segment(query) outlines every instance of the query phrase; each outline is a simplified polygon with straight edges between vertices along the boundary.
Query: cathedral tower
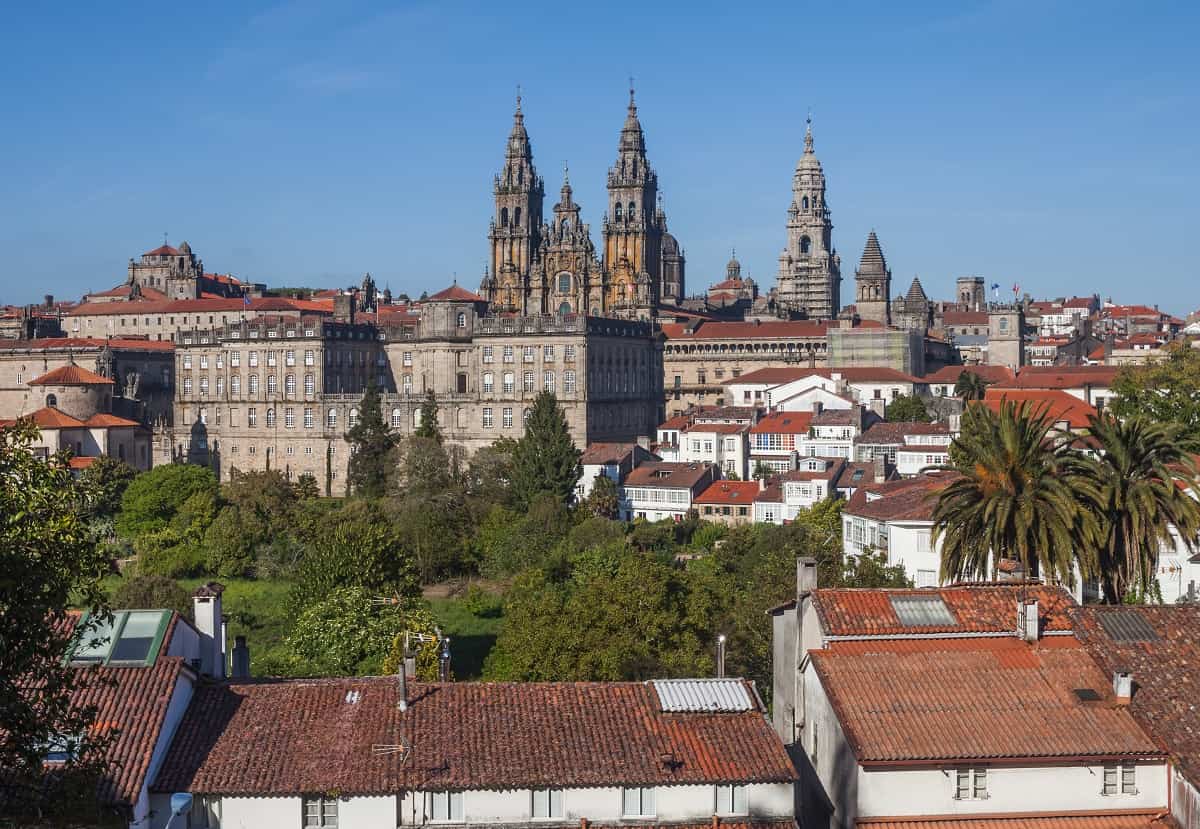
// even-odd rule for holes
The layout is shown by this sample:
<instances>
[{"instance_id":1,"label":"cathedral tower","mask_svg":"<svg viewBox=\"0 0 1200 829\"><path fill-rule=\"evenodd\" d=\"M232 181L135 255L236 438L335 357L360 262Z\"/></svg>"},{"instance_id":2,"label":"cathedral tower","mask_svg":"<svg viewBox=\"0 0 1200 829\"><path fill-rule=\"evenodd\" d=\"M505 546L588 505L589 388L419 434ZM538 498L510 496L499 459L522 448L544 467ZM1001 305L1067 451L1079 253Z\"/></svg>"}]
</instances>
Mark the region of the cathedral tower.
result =
<instances>
[{"instance_id":1,"label":"cathedral tower","mask_svg":"<svg viewBox=\"0 0 1200 829\"><path fill-rule=\"evenodd\" d=\"M632 86L627 115L620 137L617 160L608 173L607 186L609 197L608 212L604 218L603 235L605 281L603 287L603 309L589 309L611 315L638 317L652 316L657 306L661 288L662 238L665 231L665 216L657 212L657 177L646 159L644 134L637 115Z\"/></svg>"},{"instance_id":2,"label":"cathedral tower","mask_svg":"<svg viewBox=\"0 0 1200 829\"><path fill-rule=\"evenodd\" d=\"M590 235L590 227L581 221L581 209L574 201L567 171L564 166L564 179L558 203L554 204L552 221L541 229L541 243L534 269L534 289L541 312L556 314L588 313L589 300L594 293L596 305L602 304L601 270Z\"/></svg>"},{"instance_id":3,"label":"cathedral tower","mask_svg":"<svg viewBox=\"0 0 1200 829\"><path fill-rule=\"evenodd\" d=\"M869 234L855 277L856 291L856 310L860 319L877 321L886 326L891 324L891 314L890 291L891 275L877 238L876 233L872 230Z\"/></svg>"},{"instance_id":4,"label":"cathedral tower","mask_svg":"<svg viewBox=\"0 0 1200 829\"><path fill-rule=\"evenodd\" d=\"M792 185L793 198L788 211L787 246L780 255L777 282L779 303L786 308L804 313L814 319L834 318L840 310L840 259L832 244L832 225L825 198L826 183L821 165L814 153L810 118L807 123L804 152L795 169Z\"/></svg>"},{"instance_id":5,"label":"cathedral tower","mask_svg":"<svg viewBox=\"0 0 1200 829\"><path fill-rule=\"evenodd\" d=\"M481 288L484 297L496 307L535 314L541 309L529 307L532 290L530 279L534 257L540 243L540 231L543 221L544 184L534 169L531 145L524 124L520 95L518 95L513 125L506 148L504 167L494 180L495 213L491 222L489 238L491 244L490 275L486 275Z\"/></svg>"}]
</instances>

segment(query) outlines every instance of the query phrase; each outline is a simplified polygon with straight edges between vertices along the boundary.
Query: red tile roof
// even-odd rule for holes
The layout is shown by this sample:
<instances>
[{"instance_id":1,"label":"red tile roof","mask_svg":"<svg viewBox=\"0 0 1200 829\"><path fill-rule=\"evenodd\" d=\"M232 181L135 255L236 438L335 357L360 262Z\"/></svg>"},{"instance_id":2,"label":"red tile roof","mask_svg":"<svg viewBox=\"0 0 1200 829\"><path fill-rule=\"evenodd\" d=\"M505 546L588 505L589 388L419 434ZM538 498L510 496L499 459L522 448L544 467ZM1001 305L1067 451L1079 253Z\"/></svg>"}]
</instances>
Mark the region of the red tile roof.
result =
<instances>
[{"instance_id":1,"label":"red tile roof","mask_svg":"<svg viewBox=\"0 0 1200 829\"><path fill-rule=\"evenodd\" d=\"M55 369L28 382L28 385L53 385L57 386L76 385L114 385L114 381L82 367L72 363Z\"/></svg>"},{"instance_id":2,"label":"red tile roof","mask_svg":"<svg viewBox=\"0 0 1200 829\"><path fill-rule=\"evenodd\" d=\"M132 286L129 282L105 291L97 292L91 292L85 295L89 299L100 297L129 297L132 292ZM138 289L144 301L167 300L167 295L163 292L151 287L147 287L142 286Z\"/></svg>"},{"instance_id":3,"label":"red tile roof","mask_svg":"<svg viewBox=\"0 0 1200 829\"><path fill-rule=\"evenodd\" d=\"M447 301L486 302L484 298L455 284L434 294L428 297L426 301L432 302Z\"/></svg>"},{"instance_id":4,"label":"red tile roof","mask_svg":"<svg viewBox=\"0 0 1200 829\"><path fill-rule=\"evenodd\" d=\"M579 463L583 465L598 465L617 464L621 462L634 451L637 445L636 443L590 443L581 455Z\"/></svg>"},{"instance_id":5,"label":"red tile roof","mask_svg":"<svg viewBox=\"0 0 1200 829\"><path fill-rule=\"evenodd\" d=\"M1070 594L1060 588L1039 584L976 584L904 590L825 588L814 591L814 607L826 636L883 636L912 634L915 629L902 625L890 597L939 596L956 621L950 625L920 627L920 633L998 634L1009 635L1016 631L1016 606L1020 597L1038 601L1042 632L1069 631L1074 627L1069 612L1077 606Z\"/></svg>"},{"instance_id":6,"label":"red tile roof","mask_svg":"<svg viewBox=\"0 0 1200 829\"><path fill-rule=\"evenodd\" d=\"M680 414L668 419L668 420L658 426L658 430L678 430L686 428L691 422L692 416L688 414Z\"/></svg>"},{"instance_id":7,"label":"red tile roof","mask_svg":"<svg viewBox=\"0 0 1200 829\"><path fill-rule=\"evenodd\" d=\"M1096 414L1097 409L1064 391L1041 389L1005 389L987 388L984 399L980 403L995 411L999 411L1003 402L1011 402L1018 406L1026 405L1035 413L1044 413L1055 423L1065 421L1070 429L1082 429L1089 425L1089 416Z\"/></svg>"},{"instance_id":8,"label":"red tile roof","mask_svg":"<svg viewBox=\"0 0 1200 829\"><path fill-rule=\"evenodd\" d=\"M1082 388L1086 386L1101 387L1110 386L1119 371L1119 367L1101 366L1072 366L1068 367L1048 366L1039 367L1028 366L1021 369L1015 380L1007 385L1012 388L1025 389L1053 389L1058 390L1074 388Z\"/></svg>"},{"instance_id":9,"label":"red tile roof","mask_svg":"<svg viewBox=\"0 0 1200 829\"><path fill-rule=\"evenodd\" d=\"M930 521L937 502L937 494L952 479L950 473L930 473L924 475L876 484L864 484L857 489L844 509L845 514L879 521L902 520Z\"/></svg>"},{"instance_id":10,"label":"red tile roof","mask_svg":"<svg viewBox=\"0 0 1200 829\"><path fill-rule=\"evenodd\" d=\"M1005 366L981 365L971 365L969 366L946 366L922 378L924 383L952 385L956 383L961 373L965 371L980 376L988 383L1011 383L1015 377L1014 371Z\"/></svg>"},{"instance_id":11,"label":"red tile roof","mask_svg":"<svg viewBox=\"0 0 1200 829\"><path fill-rule=\"evenodd\" d=\"M805 434L809 431L813 416L813 412L777 412L764 417L750 429L751 433Z\"/></svg>"},{"instance_id":12,"label":"red tile roof","mask_svg":"<svg viewBox=\"0 0 1200 829\"><path fill-rule=\"evenodd\" d=\"M0 340L0 351L78 351L83 350L98 351L107 344L112 350L131 350L174 351L174 343L170 341L159 341L133 337L104 339L100 338L41 338L30 340Z\"/></svg>"},{"instance_id":13,"label":"red tile roof","mask_svg":"<svg viewBox=\"0 0 1200 829\"><path fill-rule=\"evenodd\" d=\"M66 316L93 316L202 313L240 312L245 309L257 312L303 312L332 314L332 303L327 301L302 300L277 297L252 298L248 307L240 297L209 299L187 299L162 301L146 301L134 303L112 302L86 303L79 305L67 312Z\"/></svg>"},{"instance_id":14,"label":"red tile roof","mask_svg":"<svg viewBox=\"0 0 1200 829\"><path fill-rule=\"evenodd\" d=\"M136 421L105 413L98 413L88 418L84 423L85 426L92 427L102 427L106 428L117 427L137 427L141 425Z\"/></svg>"},{"instance_id":15,"label":"red tile roof","mask_svg":"<svg viewBox=\"0 0 1200 829\"><path fill-rule=\"evenodd\" d=\"M157 248L142 254L145 256L176 256L180 255L180 251L176 248L167 244L164 244Z\"/></svg>"},{"instance_id":16,"label":"red tile roof","mask_svg":"<svg viewBox=\"0 0 1200 829\"><path fill-rule=\"evenodd\" d=\"M918 816L912 817L860 818L855 825L864 829L1177 829L1178 825L1159 810L1125 811L1069 814L1014 813L1001 815L973 816L967 814Z\"/></svg>"},{"instance_id":17,"label":"red tile roof","mask_svg":"<svg viewBox=\"0 0 1200 829\"><path fill-rule=\"evenodd\" d=\"M1129 707L1131 714L1160 746L1171 754L1184 776L1195 786L1200 787L1200 711L1196 708L1200 695L1200 605L1190 604L1169 606L1083 607L1073 611L1079 638L1104 671L1132 671L1135 688ZM1128 623L1132 620L1141 631Z\"/></svg>"},{"instance_id":18,"label":"red tile roof","mask_svg":"<svg viewBox=\"0 0 1200 829\"><path fill-rule=\"evenodd\" d=\"M22 416L22 419L31 419L40 429L80 428L84 426L83 422L51 405Z\"/></svg>"},{"instance_id":19,"label":"red tile roof","mask_svg":"<svg viewBox=\"0 0 1200 829\"><path fill-rule=\"evenodd\" d=\"M1145 736L1126 708L1115 704L1109 677L1098 668L1083 648L1071 637L1053 637L1030 643L1014 638L934 639L836 643L831 649L808 652L858 762L864 765L911 761L1016 760L1088 757L1099 758L1161 756L1160 750ZM1081 702L1074 689L1092 689L1101 699L1097 702Z\"/></svg>"},{"instance_id":20,"label":"red tile roof","mask_svg":"<svg viewBox=\"0 0 1200 829\"><path fill-rule=\"evenodd\" d=\"M779 385L812 376L819 376L826 379L832 379L835 375L849 383L862 382L890 382L911 383L923 381L905 373L889 367L861 367L829 368L774 367L761 368L725 382L725 385L752 384Z\"/></svg>"},{"instance_id":21,"label":"red tile roof","mask_svg":"<svg viewBox=\"0 0 1200 829\"><path fill-rule=\"evenodd\" d=\"M96 457L71 457L68 462L69 468L77 471L85 469L93 465L98 458Z\"/></svg>"},{"instance_id":22,"label":"red tile roof","mask_svg":"<svg viewBox=\"0 0 1200 829\"><path fill-rule=\"evenodd\" d=\"M661 326L662 332L670 340L689 339L699 340L708 339L752 339L756 338L773 339L812 339L825 337L829 329L838 327L838 321L816 321L800 320L757 323L753 322L715 322L703 321L694 326L681 323L666 323Z\"/></svg>"},{"instance_id":23,"label":"red tile roof","mask_svg":"<svg viewBox=\"0 0 1200 829\"><path fill-rule=\"evenodd\" d=\"M712 473L711 464L701 463L663 462L651 462L642 464L631 471L625 480L625 487L642 486L692 489L699 482Z\"/></svg>"},{"instance_id":24,"label":"red tile roof","mask_svg":"<svg viewBox=\"0 0 1200 829\"><path fill-rule=\"evenodd\" d=\"M351 679L268 681L199 687L154 784L154 790L237 795L277 795L336 790L345 795L384 795L407 789L485 789L794 781L797 772L759 709L733 713L663 713L654 687L648 683L409 683L410 705L404 714L397 710L397 682L393 676ZM372 746L397 743L402 733L413 747L410 756L373 753Z\"/></svg>"},{"instance_id":25,"label":"red tile roof","mask_svg":"<svg viewBox=\"0 0 1200 829\"><path fill-rule=\"evenodd\" d=\"M869 427L858 440L858 444L903 444L906 435L934 436L939 435L948 436L950 432L947 424L916 422L878 422Z\"/></svg>"},{"instance_id":26,"label":"red tile roof","mask_svg":"<svg viewBox=\"0 0 1200 829\"><path fill-rule=\"evenodd\" d=\"M699 495L694 499L693 504L714 504L725 505L744 504L748 505L752 503L760 492L760 484L756 481L735 481L719 480L712 483Z\"/></svg>"},{"instance_id":27,"label":"red tile roof","mask_svg":"<svg viewBox=\"0 0 1200 829\"><path fill-rule=\"evenodd\" d=\"M988 313L985 311L947 311L943 313L943 325L976 325L987 326L989 323Z\"/></svg>"}]
</instances>

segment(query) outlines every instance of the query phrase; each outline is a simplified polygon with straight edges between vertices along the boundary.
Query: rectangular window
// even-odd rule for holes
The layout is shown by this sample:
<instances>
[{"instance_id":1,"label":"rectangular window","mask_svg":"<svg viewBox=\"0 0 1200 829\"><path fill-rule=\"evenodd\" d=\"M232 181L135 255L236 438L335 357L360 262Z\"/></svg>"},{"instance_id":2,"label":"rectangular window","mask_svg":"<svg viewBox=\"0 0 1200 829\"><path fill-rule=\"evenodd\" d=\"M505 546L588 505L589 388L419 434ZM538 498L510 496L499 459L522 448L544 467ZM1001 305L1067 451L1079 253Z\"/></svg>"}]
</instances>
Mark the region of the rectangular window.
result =
<instances>
[{"instance_id":1,"label":"rectangular window","mask_svg":"<svg viewBox=\"0 0 1200 829\"><path fill-rule=\"evenodd\" d=\"M556 385L555 380L555 375L554 371L544 371L544 390L551 393L555 392Z\"/></svg>"},{"instance_id":2,"label":"rectangular window","mask_svg":"<svg viewBox=\"0 0 1200 829\"><path fill-rule=\"evenodd\" d=\"M715 789L715 815L748 815L746 792L746 787L742 785L717 785Z\"/></svg>"},{"instance_id":3,"label":"rectangular window","mask_svg":"<svg viewBox=\"0 0 1200 829\"><path fill-rule=\"evenodd\" d=\"M575 359L575 346L570 344L564 346L564 360L568 362L573 362Z\"/></svg>"},{"instance_id":4,"label":"rectangular window","mask_svg":"<svg viewBox=\"0 0 1200 829\"><path fill-rule=\"evenodd\" d=\"M285 353L285 365L290 366L294 366L296 358L294 350L287 350Z\"/></svg>"},{"instance_id":5,"label":"rectangular window","mask_svg":"<svg viewBox=\"0 0 1200 829\"><path fill-rule=\"evenodd\" d=\"M306 350L304 353L304 364L307 366L311 366L315 365L315 358L314 351L310 350Z\"/></svg>"},{"instance_id":6,"label":"rectangular window","mask_svg":"<svg viewBox=\"0 0 1200 829\"><path fill-rule=\"evenodd\" d=\"M535 376L533 371L527 371L523 373L523 391L528 392L533 392L535 389Z\"/></svg>"},{"instance_id":7,"label":"rectangular window","mask_svg":"<svg viewBox=\"0 0 1200 829\"><path fill-rule=\"evenodd\" d=\"M273 351L267 351L267 363L268 367L273 367L277 366L277 352Z\"/></svg>"},{"instance_id":8,"label":"rectangular window","mask_svg":"<svg viewBox=\"0 0 1200 829\"><path fill-rule=\"evenodd\" d=\"M402 359L402 364L405 366L413 366L412 352L403 352Z\"/></svg>"},{"instance_id":9,"label":"rectangular window","mask_svg":"<svg viewBox=\"0 0 1200 829\"><path fill-rule=\"evenodd\" d=\"M961 800L978 799L988 799L987 784L987 768L958 768L955 773L955 799Z\"/></svg>"},{"instance_id":10,"label":"rectangular window","mask_svg":"<svg viewBox=\"0 0 1200 829\"><path fill-rule=\"evenodd\" d=\"M502 427L506 429L511 428L513 424L512 408L506 406L502 411Z\"/></svg>"},{"instance_id":11,"label":"rectangular window","mask_svg":"<svg viewBox=\"0 0 1200 829\"><path fill-rule=\"evenodd\" d=\"M202 369L206 369L209 367L209 363L207 355L202 354L199 358L199 367Z\"/></svg>"},{"instance_id":12,"label":"rectangular window","mask_svg":"<svg viewBox=\"0 0 1200 829\"><path fill-rule=\"evenodd\" d=\"M506 394L510 394L514 393L515 387L515 383L514 374L511 372L505 372L503 376L503 392Z\"/></svg>"},{"instance_id":13,"label":"rectangular window","mask_svg":"<svg viewBox=\"0 0 1200 829\"><path fill-rule=\"evenodd\" d=\"M191 354L184 354L183 359L183 369L192 369L192 358Z\"/></svg>"},{"instance_id":14,"label":"rectangular window","mask_svg":"<svg viewBox=\"0 0 1200 829\"><path fill-rule=\"evenodd\" d=\"M655 799L655 789L651 787L635 787L622 789L622 816L627 817L652 817L656 816Z\"/></svg>"},{"instance_id":15,"label":"rectangular window","mask_svg":"<svg viewBox=\"0 0 1200 829\"><path fill-rule=\"evenodd\" d=\"M294 410L290 408L285 408L285 428L292 429L295 425L295 415Z\"/></svg>"},{"instance_id":16,"label":"rectangular window","mask_svg":"<svg viewBox=\"0 0 1200 829\"><path fill-rule=\"evenodd\" d=\"M523 362L533 362L535 351L534 346L523 346Z\"/></svg>"},{"instance_id":17,"label":"rectangular window","mask_svg":"<svg viewBox=\"0 0 1200 829\"><path fill-rule=\"evenodd\" d=\"M514 360L514 355L513 348L510 344L503 346L503 363L512 363Z\"/></svg>"},{"instance_id":18,"label":"rectangular window","mask_svg":"<svg viewBox=\"0 0 1200 829\"><path fill-rule=\"evenodd\" d=\"M555 347L552 345L543 346L543 361L549 362L555 360Z\"/></svg>"},{"instance_id":19,"label":"rectangular window","mask_svg":"<svg viewBox=\"0 0 1200 829\"><path fill-rule=\"evenodd\" d=\"M426 808L427 818L432 822L463 822L463 792L428 792L426 796Z\"/></svg>"},{"instance_id":20,"label":"rectangular window","mask_svg":"<svg viewBox=\"0 0 1200 829\"><path fill-rule=\"evenodd\" d=\"M1137 794L1136 781L1136 765L1130 762L1126 762L1122 764L1121 773L1121 790L1123 794Z\"/></svg>"},{"instance_id":21,"label":"rectangular window","mask_svg":"<svg viewBox=\"0 0 1200 829\"><path fill-rule=\"evenodd\" d=\"M229 411L229 426L236 428L238 425L238 412L239 410L235 408L231 408Z\"/></svg>"},{"instance_id":22,"label":"rectangular window","mask_svg":"<svg viewBox=\"0 0 1200 829\"><path fill-rule=\"evenodd\" d=\"M336 798L313 797L303 797L304 829L314 828L319 829L335 829L338 825L338 802Z\"/></svg>"},{"instance_id":23,"label":"rectangular window","mask_svg":"<svg viewBox=\"0 0 1200 829\"><path fill-rule=\"evenodd\" d=\"M485 363L491 363L494 361L493 348L492 346L484 346L482 349L482 361Z\"/></svg>"},{"instance_id":24,"label":"rectangular window","mask_svg":"<svg viewBox=\"0 0 1200 829\"><path fill-rule=\"evenodd\" d=\"M493 410L489 407L484 407L482 411L482 427L486 429L493 428Z\"/></svg>"},{"instance_id":25,"label":"rectangular window","mask_svg":"<svg viewBox=\"0 0 1200 829\"><path fill-rule=\"evenodd\" d=\"M247 412L247 421L249 427L257 427L257 413L256 408L249 408Z\"/></svg>"},{"instance_id":26,"label":"rectangular window","mask_svg":"<svg viewBox=\"0 0 1200 829\"><path fill-rule=\"evenodd\" d=\"M563 818L562 789L548 789L546 790L533 790L532 795L532 803L531 814L534 819L559 819Z\"/></svg>"},{"instance_id":27,"label":"rectangular window","mask_svg":"<svg viewBox=\"0 0 1200 829\"><path fill-rule=\"evenodd\" d=\"M259 364L259 351L250 351L249 354L249 363L248 363L250 367L257 367Z\"/></svg>"},{"instance_id":28,"label":"rectangular window","mask_svg":"<svg viewBox=\"0 0 1200 829\"><path fill-rule=\"evenodd\" d=\"M230 354L230 367L240 367L240 352L236 351L232 351Z\"/></svg>"},{"instance_id":29,"label":"rectangular window","mask_svg":"<svg viewBox=\"0 0 1200 829\"><path fill-rule=\"evenodd\" d=\"M576 390L576 376L575 371L571 370L564 371L563 388L564 393L574 393Z\"/></svg>"},{"instance_id":30,"label":"rectangular window","mask_svg":"<svg viewBox=\"0 0 1200 829\"><path fill-rule=\"evenodd\" d=\"M305 407L303 415L305 429L312 429L315 425L315 417L313 409Z\"/></svg>"}]
</instances>

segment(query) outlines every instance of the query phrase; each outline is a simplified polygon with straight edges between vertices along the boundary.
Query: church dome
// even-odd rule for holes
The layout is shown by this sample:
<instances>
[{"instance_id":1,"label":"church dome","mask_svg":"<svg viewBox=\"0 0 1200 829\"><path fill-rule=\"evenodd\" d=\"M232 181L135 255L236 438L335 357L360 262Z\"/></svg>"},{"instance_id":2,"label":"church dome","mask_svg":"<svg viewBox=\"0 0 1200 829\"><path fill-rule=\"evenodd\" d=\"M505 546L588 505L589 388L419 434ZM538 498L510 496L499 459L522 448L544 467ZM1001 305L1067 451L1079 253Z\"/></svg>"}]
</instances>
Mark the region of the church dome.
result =
<instances>
[{"instance_id":1,"label":"church dome","mask_svg":"<svg viewBox=\"0 0 1200 829\"><path fill-rule=\"evenodd\" d=\"M728 280L740 279L741 263L734 255L727 264L726 271Z\"/></svg>"}]
</instances>

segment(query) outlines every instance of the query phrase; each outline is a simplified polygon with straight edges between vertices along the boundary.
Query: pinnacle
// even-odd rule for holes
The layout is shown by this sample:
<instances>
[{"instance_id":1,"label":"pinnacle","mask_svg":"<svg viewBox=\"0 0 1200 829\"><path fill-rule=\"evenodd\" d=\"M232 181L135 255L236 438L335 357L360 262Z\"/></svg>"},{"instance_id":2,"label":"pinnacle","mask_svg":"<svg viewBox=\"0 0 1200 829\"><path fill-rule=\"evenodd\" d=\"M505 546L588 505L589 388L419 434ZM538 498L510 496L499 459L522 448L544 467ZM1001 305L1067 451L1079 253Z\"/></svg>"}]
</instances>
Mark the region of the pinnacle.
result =
<instances>
[{"instance_id":1,"label":"pinnacle","mask_svg":"<svg viewBox=\"0 0 1200 829\"><path fill-rule=\"evenodd\" d=\"M868 276L885 276L887 272L887 265L874 229L868 235L858 270L859 275Z\"/></svg>"}]
</instances>

